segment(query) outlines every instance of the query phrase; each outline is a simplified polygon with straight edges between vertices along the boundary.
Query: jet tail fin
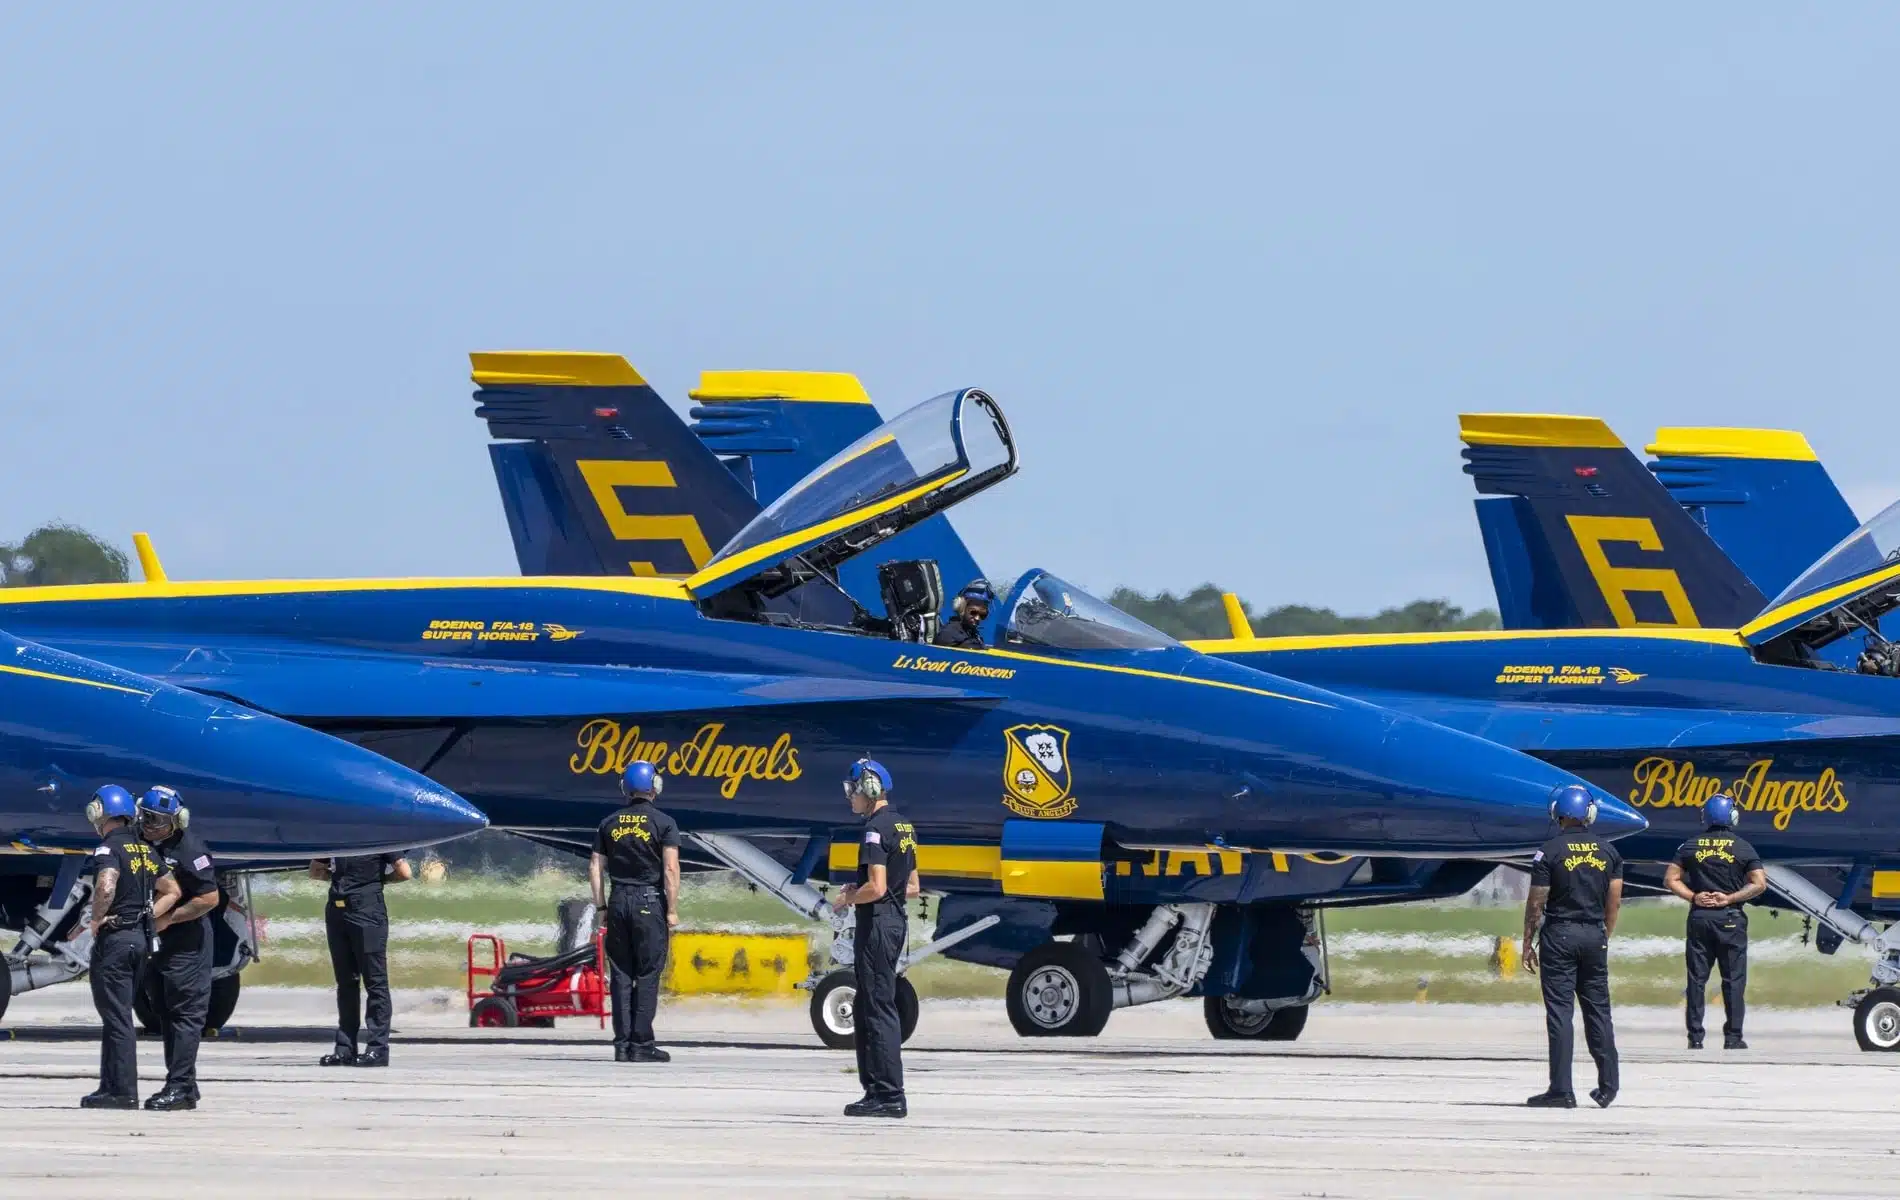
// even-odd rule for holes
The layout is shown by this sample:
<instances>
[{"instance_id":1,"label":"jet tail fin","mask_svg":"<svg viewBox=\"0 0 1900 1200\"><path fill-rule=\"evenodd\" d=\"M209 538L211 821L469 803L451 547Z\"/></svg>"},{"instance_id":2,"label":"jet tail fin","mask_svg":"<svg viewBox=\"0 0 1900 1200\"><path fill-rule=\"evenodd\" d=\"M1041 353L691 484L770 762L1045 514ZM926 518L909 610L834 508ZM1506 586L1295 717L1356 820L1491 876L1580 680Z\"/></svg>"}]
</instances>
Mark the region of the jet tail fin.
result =
<instances>
[{"instance_id":1,"label":"jet tail fin","mask_svg":"<svg viewBox=\"0 0 1900 1200\"><path fill-rule=\"evenodd\" d=\"M477 411L496 440L490 453L522 572L528 575L690 575L761 509L749 491L690 430L624 357L610 354L553 352L471 353Z\"/></svg>"},{"instance_id":2,"label":"jet tail fin","mask_svg":"<svg viewBox=\"0 0 1900 1200\"><path fill-rule=\"evenodd\" d=\"M1646 450L1654 459L1649 469L1760 591L1769 596L1777 595L1807 567L1857 528L1858 520L1804 436L1794 431L1727 428L1665 427Z\"/></svg>"},{"instance_id":3,"label":"jet tail fin","mask_svg":"<svg viewBox=\"0 0 1900 1200\"><path fill-rule=\"evenodd\" d=\"M1766 598L1610 429L1595 418L1517 414L1465 414L1460 417L1466 471L1484 495L1507 498L1503 504L1481 499L1477 509L1504 612L1521 628L1665 626L1735 628L1761 612Z\"/></svg>"}]
</instances>

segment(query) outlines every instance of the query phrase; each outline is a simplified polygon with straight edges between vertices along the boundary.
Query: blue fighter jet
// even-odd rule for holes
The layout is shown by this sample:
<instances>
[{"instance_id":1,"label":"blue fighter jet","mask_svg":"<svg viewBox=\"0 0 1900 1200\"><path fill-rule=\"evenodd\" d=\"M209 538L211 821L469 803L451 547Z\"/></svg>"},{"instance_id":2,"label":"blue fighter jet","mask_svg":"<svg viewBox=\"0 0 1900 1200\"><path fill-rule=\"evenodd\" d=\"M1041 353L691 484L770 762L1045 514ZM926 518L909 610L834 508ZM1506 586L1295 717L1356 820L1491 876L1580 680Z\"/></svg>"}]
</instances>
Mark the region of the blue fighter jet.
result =
<instances>
[{"instance_id":1,"label":"blue fighter jet","mask_svg":"<svg viewBox=\"0 0 1900 1200\"><path fill-rule=\"evenodd\" d=\"M70 979L85 969L90 937L67 943L65 936L79 920L90 883L80 876L97 837L83 815L87 799L101 786L113 782L138 789L162 781L181 790L189 802L192 823L228 868L339 853L369 853L430 844L475 831L486 823L482 815L438 784L359 747L219 698L209 697L0 633L0 846L0 923L24 935L0 966L0 1015L14 993ZM255 953L236 928L219 928L224 954L214 1007L227 1016L236 999L237 971Z\"/></svg>"},{"instance_id":2,"label":"blue fighter jet","mask_svg":"<svg viewBox=\"0 0 1900 1200\"><path fill-rule=\"evenodd\" d=\"M1700 801L1724 785L1767 826L1750 819L1750 836L1770 859L1776 898L1821 920L1824 953L1845 937L1879 944L1873 989L1853 996L1863 1046L1900 1047L1900 939L1879 938L1864 916L1890 915L1900 897L1899 692L1864 678L1900 672L1900 656L1877 629L1900 598L1900 512L1859 528L1803 438L1783 431L1663 429L1647 469L1597 420L1508 414L1465 417L1468 468L1486 495L1477 506L1503 610L1546 637L1521 632L1256 640L1233 602L1234 638L1194 647L1467 730L1564 765L1653 812L1657 828L1622 845L1632 860L1665 860L1697 824ZM868 397L825 376L788 372L710 372L702 377L690 431L656 398L630 396L612 423L596 420L556 388L539 397L541 424L487 393L479 411L499 439L490 449L525 571L573 538L591 538L603 563L629 526L590 520L612 506L670 505L679 520L717 521L695 495L576 490L569 480L659 458L697 491L716 491L678 432L725 456L726 474L765 490L776 464L827 454L850 424L867 420ZM1302 899L1337 904L1452 893L1474 883L1488 863L1348 860L1343 876L1309 875ZM1788 565L1790 543L1827 550L1808 570ZM929 535L964 551L947 522ZM847 392L860 408L837 410ZM1719 549L1704 528L1727 538Z\"/></svg>"},{"instance_id":3,"label":"blue fighter jet","mask_svg":"<svg viewBox=\"0 0 1900 1200\"><path fill-rule=\"evenodd\" d=\"M618 522L688 555L691 574L576 578L130 584L24 590L0 596L0 621L48 643L332 732L412 767L484 807L498 826L575 847L616 803L613 780L632 760L656 761L668 775L667 804L707 854L809 913L818 907L808 879L851 864L838 783L850 762L869 752L895 770L899 801L919 828L926 884L976 903L946 922L946 939L1007 935L1012 1018L1026 1034L1094 1034L1113 1008L1198 991L1251 1001L1285 997L1289 972L1315 980L1301 922L1247 902L1283 893L1284 878L1361 853L1498 858L1523 854L1546 838L1552 793L1575 776L1497 744L1189 650L1044 570L1026 572L999 607L1000 637L991 649L955 652L929 643L942 606L941 576L929 561L881 562L878 613L838 585L845 566L1015 472L1017 449L999 406L981 390L942 395L859 437L740 525L715 553L703 530L653 512L619 509ZM619 405L651 389L617 355L478 354L476 381L498 394L555 386L592 391L594 420L612 421ZM1237 864L1222 882L1230 899L1201 899L1149 872L1159 853ZM1642 828L1642 817L1599 790L1599 829L1613 838ZM608 491L672 486L662 470L592 483ZM1034 903L1032 916L977 911L1003 900Z\"/></svg>"}]
</instances>

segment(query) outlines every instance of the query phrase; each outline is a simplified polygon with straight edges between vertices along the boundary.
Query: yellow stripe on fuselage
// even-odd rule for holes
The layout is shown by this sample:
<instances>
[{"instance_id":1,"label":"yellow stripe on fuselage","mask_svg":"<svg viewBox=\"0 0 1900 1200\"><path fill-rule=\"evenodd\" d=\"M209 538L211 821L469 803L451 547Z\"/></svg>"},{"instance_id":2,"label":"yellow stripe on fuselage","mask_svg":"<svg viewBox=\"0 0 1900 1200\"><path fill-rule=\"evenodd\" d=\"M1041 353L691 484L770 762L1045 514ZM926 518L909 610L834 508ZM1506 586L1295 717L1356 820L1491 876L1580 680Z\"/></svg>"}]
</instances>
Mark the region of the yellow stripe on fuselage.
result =
<instances>
[{"instance_id":1,"label":"yellow stripe on fuselage","mask_svg":"<svg viewBox=\"0 0 1900 1200\"><path fill-rule=\"evenodd\" d=\"M1445 632L1293 636L1273 638L1195 640L1187 643L1190 648L1211 655L1225 655L1237 653L1498 642L1526 640L1553 640L1648 639L1742 647L1745 643L1736 629L1624 628L1618 629L1449 631Z\"/></svg>"},{"instance_id":2,"label":"yellow stripe on fuselage","mask_svg":"<svg viewBox=\"0 0 1900 1200\"><path fill-rule=\"evenodd\" d=\"M162 583L107 583L0 589L0 608L19 603L157 599L431 590L569 590L610 592L686 602L692 600L681 580L655 577L476 577L463 578L207 581L173 581Z\"/></svg>"},{"instance_id":3,"label":"yellow stripe on fuselage","mask_svg":"<svg viewBox=\"0 0 1900 1200\"><path fill-rule=\"evenodd\" d=\"M116 684L19 667L0 664L0 673L27 677L50 681L81 685L144 697L150 697L153 692Z\"/></svg>"},{"instance_id":4,"label":"yellow stripe on fuselage","mask_svg":"<svg viewBox=\"0 0 1900 1200\"><path fill-rule=\"evenodd\" d=\"M988 649L974 653L1057 666L1100 671L1219 688L1297 703L1330 708L1334 706L1322 701L1288 695L1270 690L1222 681L1116 665L1082 662L997 649Z\"/></svg>"},{"instance_id":5,"label":"yellow stripe on fuselage","mask_svg":"<svg viewBox=\"0 0 1900 1200\"><path fill-rule=\"evenodd\" d=\"M920 874L984 880L1000 879L1001 850L998 845L925 845L917 847L917 864ZM859 864L859 844L855 842L834 842L830 848L828 863L832 872L855 871Z\"/></svg>"}]
</instances>

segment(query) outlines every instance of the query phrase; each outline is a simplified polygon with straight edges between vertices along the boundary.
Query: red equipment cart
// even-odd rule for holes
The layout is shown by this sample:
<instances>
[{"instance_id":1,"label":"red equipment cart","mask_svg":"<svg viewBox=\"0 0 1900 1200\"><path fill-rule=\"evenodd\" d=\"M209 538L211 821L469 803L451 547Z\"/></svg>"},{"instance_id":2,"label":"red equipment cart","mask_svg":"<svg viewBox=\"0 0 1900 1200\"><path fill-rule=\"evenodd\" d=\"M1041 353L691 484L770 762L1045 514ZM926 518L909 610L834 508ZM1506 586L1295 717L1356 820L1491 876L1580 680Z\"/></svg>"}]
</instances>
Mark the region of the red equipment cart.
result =
<instances>
[{"instance_id":1,"label":"red equipment cart","mask_svg":"<svg viewBox=\"0 0 1900 1200\"><path fill-rule=\"evenodd\" d=\"M570 952L548 957L508 956L501 937L480 932L469 937L467 945L467 991L471 1028L552 1027L556 1017L596 1017L604 1029L607 1012L606 964L603 935L597 932L590 942ZM478 978L486 981L486 988L477 988ZM487 951L478 961L478 945Z\"/></svg>"}]
</instances>

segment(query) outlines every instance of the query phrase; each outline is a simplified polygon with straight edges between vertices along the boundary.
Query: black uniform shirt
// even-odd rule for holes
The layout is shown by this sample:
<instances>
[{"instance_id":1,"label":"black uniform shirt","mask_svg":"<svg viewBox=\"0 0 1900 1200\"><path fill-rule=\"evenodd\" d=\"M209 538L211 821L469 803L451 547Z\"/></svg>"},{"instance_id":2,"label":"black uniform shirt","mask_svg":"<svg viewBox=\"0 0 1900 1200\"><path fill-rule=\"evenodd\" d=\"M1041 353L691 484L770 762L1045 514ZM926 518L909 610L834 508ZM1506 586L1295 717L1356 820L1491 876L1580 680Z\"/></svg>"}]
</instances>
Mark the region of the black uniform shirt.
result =
<instances>
[{"instance_id":1,"label":"black uniform shirt","mask_svg":"<svg viewBox=\"0 0 1900 1200\"><path fill-rule=\"evenodd\" d=\"M985 648L980 627L972 627L965 624L961 619L954 619L941 626L932 643L938 646L957 648L978 649Z\"/></svg>"},{"instance_id":2,"label":"black uniform shirt","mask_svg":"<svg viewBox=\"0 0 1900 1200\"><path fill-rule=\"evenodd\" d=\"M1538 851L1532 862L1531 886L1550 888L1544 916L1547 922L1603 923L1610 883L1623 877L1623 861L1613 846L1581 829L1562 830Z\"/></svg>"},{"instance_id":3,"label":"black uniform shirt","mask_svg":"<svg viewBox=\"0 0 1900 1200\"><path fill-rule=\"evenodd\" d=\"M917 846L914 826L887 804L865 819L859 852L858 884L867 884L870 879L870 867L882 864L886 869L886 895L870 904L857 906L860 915L869 915L872 909L882 906L894 906L901 912L911 876L915 870Z\"/></svg>"},{"instance_id":4,"label":"black uniform shirt","mask_svg":"<svg viewBox=\"0 0 1900 1200\"><path fill-rule=\"evenodd\" d=\"M677 849L680 843L677 821L647 802L640 802L621 809L604 820L598 829L593 851L605 857L608 877L618 884L660 886L663 879L663 850L669 847Z\"/></svg>"},{"instance_id":5,"label":"black uniform shirt","mask_svg":"<svg viewBox=\"0 0 1900 1200\"><path fill-rule=\"evenodd\" d=\"M200 839L187 830L178 830L169 839L153 844L153 848L178 883L181 893L179 904L210 894L218 887L214 860ZM161 948L188 949L198 946L205 918L201 917L182 924L169 927L161 933Z\"/></svg>"},{"instance_id":6,"label":"black uniform shirt","mask_svg":"<svg viewBox=\"0 0 1900 1200\"><path fill-rule=\"evenodd\" d=\"M93 853L95 870L117 869L118 879L114 895L106 914L121 928L137 928L151 907L156 882L169 872L160 856L129 827L121 827L110 832Z\"/></svg>"},{"instance_id":7,"label":"black uniform shirt","mask_svg":"<svg viewBox=\"0 0 1900 1200\"><path fill-rule=\"evenodd\" d=\"M1763 868L1762 860L1751 845L1726 828L1714 827L1701 836L1683 842L1674 860L1683 873L1685 884L1695 893L1712 891L1730 893L1740 890L1751 871Z\"/></svg>"},{"instance_id":8,"label":"black uniform shirt","mask_svg":"<svg viewBox=\"0 0 1900 1200\"><path fill-rule=\"evenodd\" d=\"M404 857L398 853L330 858L330 894L334 907L354 908L359 903L382 899L386 868L391 868ZM340 899L349 902L339 906L333 902Z\"/></svg>"}]
</instances>

